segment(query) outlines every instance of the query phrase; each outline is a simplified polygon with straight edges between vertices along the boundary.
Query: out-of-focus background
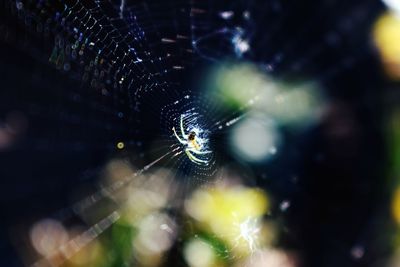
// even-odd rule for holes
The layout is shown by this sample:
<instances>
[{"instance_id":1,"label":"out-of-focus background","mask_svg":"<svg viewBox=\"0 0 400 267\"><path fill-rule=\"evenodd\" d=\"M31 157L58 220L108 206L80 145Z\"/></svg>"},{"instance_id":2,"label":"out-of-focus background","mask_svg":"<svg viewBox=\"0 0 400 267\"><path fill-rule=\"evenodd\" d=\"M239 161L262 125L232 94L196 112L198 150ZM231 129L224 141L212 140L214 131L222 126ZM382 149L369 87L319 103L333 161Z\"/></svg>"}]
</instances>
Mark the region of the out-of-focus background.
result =
<instances>
[{"instance_id":1,"label":"out-of-focus background","mask_svg":"<svg viewBox=\"0 0 400 267\"><path fill-rule=\"evenodd\" d=\"M249 0L245 1L182 0L137 1L129 0L5 0L0 2L0 266L105 267L132 266L245 267L338 267L357 266L400 267L400 53L400 0L318 1Z\"/></svg>"}]
</instances>

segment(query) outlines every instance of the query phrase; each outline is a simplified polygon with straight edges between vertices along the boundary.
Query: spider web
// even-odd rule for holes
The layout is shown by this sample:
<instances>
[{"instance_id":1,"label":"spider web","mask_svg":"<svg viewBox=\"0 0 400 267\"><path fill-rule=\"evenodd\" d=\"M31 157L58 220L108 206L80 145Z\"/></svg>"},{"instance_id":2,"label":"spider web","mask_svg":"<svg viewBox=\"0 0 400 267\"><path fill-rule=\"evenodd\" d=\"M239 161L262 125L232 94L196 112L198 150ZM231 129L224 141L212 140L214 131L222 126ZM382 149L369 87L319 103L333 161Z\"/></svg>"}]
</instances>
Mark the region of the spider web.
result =
<instances>
[{"instance_id":1,"label":"spider web","mask_svg":"<svg viewBox=\"0 0 400 267\"><path fill-rule=\"evenodd\" d=\"M195 166L173 145L177 143L170 130L177 122L181 115L193 110L200 115L207 130L216 135L235 123L242 114L242 107L234 112L223 113L213 99L204 99L198 92L197 80L209 65L228 60L253 61L267 73L273 72L279 75L285 70L291 74L302 68L309 72L316 71L308 65L327 47L336 48L341 37L349 34L342 24L332 24L332 32L339 29L341 34L333 33L321 40L313 41L312 47L299 41L307 26L328 13L331 7L328 1L323 1L320 13L311 15L301 25L301 30L283 43L282 39L285 15L280 12L286 8L288 17L301 3L284 4L279 1L267 1L261 7L253 1L131 1L125 0L91 1L68 0L64 1L4 1L6 22L2 28L5 42L19 46L38 61L51 65L71 81L71 86L60 93L61 97L69 100L67 105L90 106L90 112L96 114L84 119L63 105L57 115L40 105L37 113L41 116L81 128L89 124L92 129L110 131L107 136L90 141L80 140L80 132L55 144L48 144L43 136L30 139L33 147L51 150L61 145L64 150L74 148L77 152L99 146L110 154L115 152L115 143L122 141L127 148L137 152L140 168L133 176L124 177L120 182L104 187L83 199L72 207L73 212L78 214L121 189L135 177L150 170L157 164L170 167L184 176L192 176L194 180L185 180L189 185L208 184L220 166L218 151L222 148L215 149L211 163L207 167ZM345 55L327 68L321 70L317 77L322 81L351 66L362 51L357 55ZM94 234L89 231L81 243L89 242L108 228L119 216L113 212L104 219L107 225ZM18 36L14 36L10 25L16 21L27 40L21 45ZM149 152L146 142L150 139L158 139L156 151ZM102 165L98 164L91 169L85 169L81 176L96 173ZM361 12L351 24L360 23L368 14ZM260 34L263 30L254 26L258 24L268 25L267 34ZM298 56L296 45L307 47L302 55ZM343 11L351 14L352 9ZM257 9L266 11L257 13Z\"/></svg>"},{"instance_id":2,"label":"spider web","mask_svg":"<svg viewBox=\"0 0 400 267\"><path fill-rule=\"evenodd\" d=\"M102 124L99 117L92 121L97 129L103 127L116 133L120 128L117 139L103 141L106 150L112 151L116 142L123 140L126 145L141 150L143 136L152 133L157 136L162 125L158 125L160 118L165 124L174 123L184 110L196 108L203 112L203 116L216 117L216 111L206 110L203 99L194 97L180 107L181 111L172 113L170 109L177 99L182 97L182 75L202 60L202 55L194 55L191 37L199 35L191 32L189 25L193 10L188 3L158 4L152 5L145 2L132 5L109 1L68 1L55 3L28 1L7 1L6 6L13 15L19 18L19 23L33 41L28 41L31 55L43 63L48 63L74 81L80 83L83 87L64 93L73 104L88 102L93 110L125 121L130 125L128 134L124 134L123 128L106 122ZM175 151L171 150L159 156L139 154L145 163L142 169L127 177L122 177L120 181L107 186L85 197L70 208L57 213L56 218L66 220L75 214L83 214L130 183L133 178L147 171L160 161L172 156ZM83 233L70 241L70 245L78 243L80 248L89 243L112 225L119 217L118 211L113 211L95 223ZM200 183L208 182L207 177L211 177L216 171L215 159L211 159L211 165L205 168L194 167L183 157L172 160L172 168L193 174ZM85 121L63 109L62 122L73 123L83 126ZM61 143L67 147L73 143L79 152L88 148L79 146L80 142L72 139ZM41 43L44 39L45 49L39 49L33 45L35 41ZM82 90L88 86L93 90L87 97ZM187 180L186 188L192 187L193 181ZM99 167L96 167L86 172L96 173ZM46 149L50 151L55 147L48 145ZM179 24L175 18L184 18ZM188 94L192 96L194 92L189 89ZM39 260L36 264L41 265L43 261ZM9 42L16 41L18 37L13 40L5 40ZM52 119L59 120L57 115ZM210 121L205 122L210 125Z\"/></svg>"}]
</instances>

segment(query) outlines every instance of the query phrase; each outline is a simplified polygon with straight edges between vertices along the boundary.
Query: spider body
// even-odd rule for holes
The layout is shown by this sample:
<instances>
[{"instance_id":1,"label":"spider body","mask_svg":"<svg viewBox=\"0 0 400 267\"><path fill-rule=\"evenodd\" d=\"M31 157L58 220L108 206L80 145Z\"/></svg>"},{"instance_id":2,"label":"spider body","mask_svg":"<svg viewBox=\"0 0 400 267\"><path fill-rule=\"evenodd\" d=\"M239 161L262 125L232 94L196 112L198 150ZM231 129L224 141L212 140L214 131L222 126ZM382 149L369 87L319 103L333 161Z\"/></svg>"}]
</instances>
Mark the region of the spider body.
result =
<instances>
[{"instance_id":1,"label":"spider body","mask_svg":"<svg viewBox=\"0 0 400 267\"><path fill-rule=\"evenodd\" d=\"M188 138L189 141L194 141L196 138L196 133L193 131L189 133Z\"/></svg>"},{"instance_id":2,"label":"spider body","mask_svg":"<svg viewBox=\"0 0 400 267\"><path fill-rule=\"evenodd\" d=\"M175 127L171 128L175 136L180 143L184 146L184 150L189 159L194 163L200 165L208 165L208 161L200 158L196 155L203 155L211 153L211 151L203 150L203 146L199 140L198 134L194 130L189 132L188 134L185 133L183 119L184 121L184 115L181 115L180 120L180 129L182 137L179 136L176 131Z\"/></svg>"},{"instance_id":3,"label":"spider body","mask_svg":"<svg viewBox=\"0 0 400 267\"><path fill-rule=\"evenodd\" d=\"M195 132L191 132L188 136L188 146L190 146L200 151L201 150L201 146L199 144L196 139L197 139L196 133Z\"/></svg>"}]
</instances>

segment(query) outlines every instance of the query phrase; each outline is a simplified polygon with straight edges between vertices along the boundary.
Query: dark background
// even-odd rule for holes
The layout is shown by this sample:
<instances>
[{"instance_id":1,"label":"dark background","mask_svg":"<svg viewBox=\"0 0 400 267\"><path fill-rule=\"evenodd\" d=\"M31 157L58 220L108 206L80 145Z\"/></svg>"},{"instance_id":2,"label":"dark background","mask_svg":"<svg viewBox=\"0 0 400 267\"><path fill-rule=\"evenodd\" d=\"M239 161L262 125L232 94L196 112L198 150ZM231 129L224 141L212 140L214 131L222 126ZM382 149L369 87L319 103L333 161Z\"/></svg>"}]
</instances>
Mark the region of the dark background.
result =
<instances>
[{"instance_id":1,"label":"dark background","mask_svg":"<svg viewBox=\"0 0 400 267\"><path fill-rule=\"evenodd\" d=\"M321 89L329 101L329 111L319 124L292 139L293 146L285 148L284 156L265 166L257 166L259 173L268 173L269 180L261 179L256 183L266 188L278 198L291 200L292 206L285 216L288 231L281 245L300 251L305 266L380 266L379 261L390 255L389 238L382 234L386 226L388 201L385 174L385 152L382 128L385 116L383 104L388 85L383 78L381 66L371 40L371 27L376 18L384 9L379 1L309 1L205 1L197 3L212 13L219 10L250 10L253 20L244 22L239 17L230 23L243 25L251 41L251 51L242 59L273 65L272 76L296 78L305 75L321 83ZM80 78L82 69L78 66L71 72L60 71L48 61L54 44L53 33L46 35L35 33L15 9L13 0L0 3L0 121L4 126L10 113L22 114L26 125L11 146L0 150L0 201L1 205L0 266L21 266L17 252L21 241L17 229L71 204L69 197L77 186L93 186L104 163L116 153L115 144L120 140L129 140L129 147L138 152L137 141L145 145L155 137L138 130L149 121L145 112L137 111L127 99L132 97L127 89L112 90L105 96ZM177 15L178 7L188 8L186 1L150 1L136 5L146 11L146 16L137 20L145 25L151 15L156 26L149 29L148 40L155 54L191 46L183 42L176 47L161 46L157 37L151 30L158 28L167 35L177 30L188 31L191 23L187 10ZM175 96L182 90L179 84L188 84L196 78L199 70L213 63L197 56L181 54L166 64L166 68L176 63L188 62L185 75L172 73L167 76ZM202 18L207 22L205 32L218 28L222 22L212 15ZM351 256L351 248L361 245L366 255L358 261ZM221 51L221 43L210 40L208 48ZM234 54L228 50L222 50L222 56L230 58ZM152 109L160 109L161 102L152 102ZM291 183L294 176L297 181L296 186ZM176 8L165 9L166 4Z\"/></svg>"}]
</instances>

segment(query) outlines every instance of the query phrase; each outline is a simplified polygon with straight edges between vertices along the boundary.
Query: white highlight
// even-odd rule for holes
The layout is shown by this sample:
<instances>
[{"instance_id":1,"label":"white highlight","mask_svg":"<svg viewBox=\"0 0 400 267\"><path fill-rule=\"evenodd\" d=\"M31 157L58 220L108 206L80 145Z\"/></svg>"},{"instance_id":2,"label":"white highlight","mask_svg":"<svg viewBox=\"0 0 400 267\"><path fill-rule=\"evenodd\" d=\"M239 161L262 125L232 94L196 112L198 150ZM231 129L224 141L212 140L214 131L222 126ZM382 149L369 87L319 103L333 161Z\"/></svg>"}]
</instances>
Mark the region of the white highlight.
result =
<instances>
[{"instance_id":1,"label":"white highlight","mask_svg":"<svg viewBox=\"0 0 400 267\"><path fill-rule=\"evenodd\" d=\"M400 1L398 0L382 0L386 5L387 6L395 12L400 16Z\"/></svg>"},{"instance_id":2,"label":"white highlight","mask_svg":"<svg viewBox=\"0 0 400 267\"><path fill-rule=\"evenodd\" d=\"M32 228L30 232L30 236L32 244L36 251L40 253L43 256L48 256L55 252L61 246L65 244L68 240L68 234L66 230L61 223L55 220L51 219L45 219L36 223Z\"/></svg>"},{"instance_id":3,"label":"white highlight","mask_svg":"<svg viewBox=\"0 0 400 267\"><path fill-rule=\"evenodd\" d=\"M224 12L220 12L220 14L219 14L221 18L225 19L229 19L233 17L234 13L233 11L222 11Z\"/></svg>"},{"instance_id":4,"label":"white highlight","mask_svg":"<svg viewBox=\"0 0 400 267\"><path fill-rule=\"evenodd\" d=\"M235 52L237 56L241 56L243 53L247 52L250 48L250 46L247 40L245 40L239 35L237 35L233 37L232 42L234 46Z\"/></svg>"},{"instance_id":5,"label":"white highlight","mask_svg":"<svg viewBox=\"0 0 400 267\"><path fill-rule=\"evenodd\" d=\"M184 257L186 261L190 267L205 267L212 266L212 265L215 260L215 256L212 248L211 245L205 242L200 239L194 239L187 244L184 249Z\"/></svg>"},{"instance_id":6,"label":"white highlight","mask_svg":"<svg viewBox=\"0 0 400 267\"><path fill-rule=\"evenodd\" d=\"M264 160L269 158L277 153L277 147L280 141L279 135L272 122L272 121L259 118L248 118L237 125L232 134L231 139L232 147L237 156L247 161L256 162Z\"/></svg>"},{"instance_id":7,"label":"white highlight","mask_svg":"<svg viewBox=\"0 0 400 267\"><path fill-rule=\"evenodd\" d=\"M286 201L281 202L280 206L280 210L282 211L286 211L290 206L291 205L290 201L284 200Z\"/></svg>"},{"instance_id":8,"label":"white highlight","mask_svg":"<svg viewBox=\"0 0 400 267\"><path fill-rule=\"evenodd\" d=\"M239 234L236 238L236 243L238 246L244 241L248 247L251 254L253 254L257 249L257 242L259 234L261 230L261 226L258 219L256 218L247 218L247 219L237 225L239 229Z\"/></svg>"},{"instance_id":9,"label":"white highlight","mask_svg":"<svg viewBox=\"0 0 400 267\"><path fill-rule=\"evenodd\" d=\"M138 232L137 236L134 241L134 245L136 249L141 254L148 255L152 255L161 253L169 249L173 244L176 236L175 225L174 221L167 215L162 213L154 213L147 216L141 220L138 226Z\"/></svg>"},{"instance_id":10,"label":"white highlight","mask_svg":"<svg viewBox=\"0 0 400 267\"><path fill-rule=\"evenodd\" d=\"M120 18L122 19L123 18L123 14L125 6L125 0L121 0L120 9Z\"/></svg>"}]
</instances>

